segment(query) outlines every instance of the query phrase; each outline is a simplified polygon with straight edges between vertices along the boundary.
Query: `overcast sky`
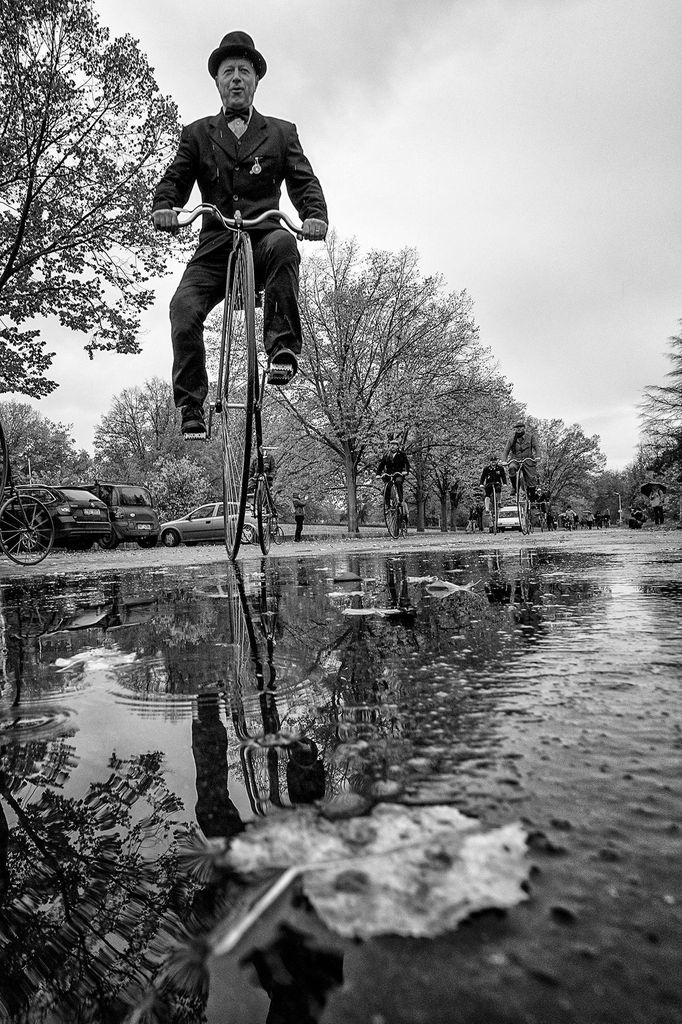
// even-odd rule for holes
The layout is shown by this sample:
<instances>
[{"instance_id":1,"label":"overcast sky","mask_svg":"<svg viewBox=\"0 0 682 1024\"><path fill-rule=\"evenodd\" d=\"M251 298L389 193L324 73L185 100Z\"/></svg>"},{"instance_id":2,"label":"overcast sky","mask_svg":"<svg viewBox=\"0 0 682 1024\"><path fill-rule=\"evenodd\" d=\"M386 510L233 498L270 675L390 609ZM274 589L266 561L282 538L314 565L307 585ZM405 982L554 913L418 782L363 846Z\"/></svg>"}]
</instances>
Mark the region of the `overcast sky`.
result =
<instances>
[{"instance_id":1,"label":"overcast sky","mask_svg":"<svg viewBox=\"0 0 682 1024\"><path fill-rule=\"evenodd\" d=\"M103 23L115 34L132 33L155 69L161 90L176 99L184 123L217 111L220 101L205 64L226 31L247 30L269 65L254 102L260 112L293 120L327 197L332 227L342 236L356 235L363 249L417 247L424 273L442 273L449 289L469 291L482 337L531 415L581 423L587 434L599 433L611 469L631 461L638 436L637 406L643 386L663 381L668 336L679 331L682 155L682 2L676 0L233 0L95 0ZM91 363L74 335L48 333L49 347L60 348L52 370L61 388L35 406L52 419L71 424L78 446L90 447L94 427L116 393L153 375L169 376L171 360L167 308L178 275L159 282L155 307L145 318L142 356L97 355Z\"/></svg>"}]
</instances>

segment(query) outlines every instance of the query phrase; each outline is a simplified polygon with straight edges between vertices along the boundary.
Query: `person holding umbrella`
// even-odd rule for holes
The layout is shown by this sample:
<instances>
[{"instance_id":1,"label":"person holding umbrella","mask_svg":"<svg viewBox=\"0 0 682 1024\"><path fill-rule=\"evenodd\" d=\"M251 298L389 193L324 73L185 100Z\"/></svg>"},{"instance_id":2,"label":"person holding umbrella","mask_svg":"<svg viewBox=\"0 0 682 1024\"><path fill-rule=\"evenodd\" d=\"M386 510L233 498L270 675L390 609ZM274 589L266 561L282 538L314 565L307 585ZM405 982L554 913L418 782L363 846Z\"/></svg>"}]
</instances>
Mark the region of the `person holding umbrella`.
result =
<instances>
[{"instance_id":1,"label":"person holding umbrella","mask_svg":"<svg viewBox=\"0 0 682 1024\"><path fill-rule=\"evenodd\" d=\"M648 497L653 514L653 521L654 525L663 525L664 521L664 500L663 496L667 489L665 484L658 481L649 481L641 486L640 490L642 494Z\"/></svg>"}]
</instances>

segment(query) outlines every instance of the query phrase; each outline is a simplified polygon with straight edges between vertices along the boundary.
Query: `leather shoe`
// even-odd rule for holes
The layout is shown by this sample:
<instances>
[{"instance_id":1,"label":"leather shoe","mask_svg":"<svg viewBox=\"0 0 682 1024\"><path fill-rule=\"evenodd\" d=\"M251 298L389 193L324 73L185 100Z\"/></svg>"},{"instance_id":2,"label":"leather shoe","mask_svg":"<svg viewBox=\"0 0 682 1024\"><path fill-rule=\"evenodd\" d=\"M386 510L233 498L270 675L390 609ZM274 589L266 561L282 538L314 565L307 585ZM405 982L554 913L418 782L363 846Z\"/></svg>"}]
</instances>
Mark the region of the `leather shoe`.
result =
<instances>
[{"instance_id":1,"label":"leather shoe","mask_svg":"<svg viewBox=\"0 0 682 1024\"><path fill-rule=\"evenodd\" d=\"M182 407L182 416L181 431L183 435L206 435L206 425L202 407L191 405L187 405Z\"/></svg>"}]
</instances>

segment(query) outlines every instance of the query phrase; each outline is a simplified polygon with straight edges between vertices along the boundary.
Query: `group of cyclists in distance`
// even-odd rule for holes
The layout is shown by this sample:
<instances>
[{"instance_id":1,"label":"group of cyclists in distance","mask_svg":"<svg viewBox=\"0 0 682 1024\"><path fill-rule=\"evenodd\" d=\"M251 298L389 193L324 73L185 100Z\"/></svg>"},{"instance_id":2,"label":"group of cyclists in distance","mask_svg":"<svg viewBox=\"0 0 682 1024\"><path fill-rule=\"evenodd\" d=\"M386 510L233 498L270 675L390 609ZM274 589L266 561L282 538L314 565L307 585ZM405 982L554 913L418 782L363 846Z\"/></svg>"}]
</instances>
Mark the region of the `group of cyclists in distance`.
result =
<instances>
[{"instance_id":1,"label":"group of cyclists in distance","mask_svg":"<svg viewBox=\"0 0 682 1024\"><path fill-rule=\"evenodd\" d=\"M493 451L484 466L480 478L480 486L483 490L485 511L490 514L493 503L499 509L502 489L507 483L507 471L511 488L510 500L516 500L519 473L523 474L525 485L529 500L537 506L543 515L549 514L549 496L538 487L537 464L538 449L536 436L527 426L525 419L520 416L514 424L513 429L508 439L501 460ZM400 442L391 437L377 468L377 475L381 477L383 485L384 505L388 505L394 491L404 516L409 513L404 498L404 481L410 470L410 462L404 447L404 441ZM483 506L480 514L482 530Z\"/></svg>"}]
</instances>

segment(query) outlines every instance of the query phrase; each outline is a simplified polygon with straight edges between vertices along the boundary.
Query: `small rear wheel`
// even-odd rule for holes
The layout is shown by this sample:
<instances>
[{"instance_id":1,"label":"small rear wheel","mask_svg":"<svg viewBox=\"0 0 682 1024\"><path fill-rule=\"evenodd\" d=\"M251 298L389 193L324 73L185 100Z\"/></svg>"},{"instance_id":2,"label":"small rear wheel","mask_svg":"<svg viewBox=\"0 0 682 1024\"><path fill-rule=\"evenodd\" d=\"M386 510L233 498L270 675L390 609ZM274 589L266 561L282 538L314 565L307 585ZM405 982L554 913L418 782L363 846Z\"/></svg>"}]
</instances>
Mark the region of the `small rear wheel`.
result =
<instances>
[{"instance_id":1,"label":"small rear wheel","mask_svg":"<svg viewBox=\"0 0 682 1024\"><path fill-rule=\"evenodd\" d=\"M277 523L272 534L275 544L279 546L285 541L285 536L283 528Z\"/></svg>"},{"instance_id":2,"label":"small rear wheel","mask_svg":"<svg viewBox=\"0 0 682 1024\"><path fill-rule=\"evenodd\" d=\"M43 560L51 549L54 539L54 526L47 508L37 499L31 496L14 494L0 507L0 545L4 553L15 563L26 566L37 564Z\"/></svg>"}]
</instances>

